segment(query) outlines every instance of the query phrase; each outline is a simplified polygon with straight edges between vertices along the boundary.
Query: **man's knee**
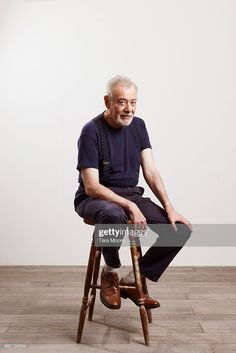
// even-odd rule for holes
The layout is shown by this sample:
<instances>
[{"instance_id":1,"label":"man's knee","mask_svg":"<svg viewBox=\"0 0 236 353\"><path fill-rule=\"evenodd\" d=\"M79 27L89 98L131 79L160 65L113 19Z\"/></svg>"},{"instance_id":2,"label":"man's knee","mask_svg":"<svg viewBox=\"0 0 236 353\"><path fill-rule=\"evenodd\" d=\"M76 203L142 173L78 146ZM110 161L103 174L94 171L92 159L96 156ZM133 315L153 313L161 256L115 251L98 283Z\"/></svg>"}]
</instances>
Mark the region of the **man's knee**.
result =
<instances>
[{"instance_id":1,"label":"man's knee","mask_svg":"<svg viewBox=\"0 0 236 353\"><path fill-rule=\"evenodd\" d=\"M127 216L124 211L121 207L112 202L108 202L100 209L99 214L99 223L115 224L127 223L128 219Z\"/></svg>"},{"instance_id":2,"label":"man's knee","mask_svg":"<svg viewBox=\"0 0 236 353\"><path fill-rule=\"evenodd\" d=\"M190 237L192 232L189 227L185 224L181 222L176 222L177 232L177 234L179 238L182 243L182 245L184 245Z\"/></svg>"}]
</instances>

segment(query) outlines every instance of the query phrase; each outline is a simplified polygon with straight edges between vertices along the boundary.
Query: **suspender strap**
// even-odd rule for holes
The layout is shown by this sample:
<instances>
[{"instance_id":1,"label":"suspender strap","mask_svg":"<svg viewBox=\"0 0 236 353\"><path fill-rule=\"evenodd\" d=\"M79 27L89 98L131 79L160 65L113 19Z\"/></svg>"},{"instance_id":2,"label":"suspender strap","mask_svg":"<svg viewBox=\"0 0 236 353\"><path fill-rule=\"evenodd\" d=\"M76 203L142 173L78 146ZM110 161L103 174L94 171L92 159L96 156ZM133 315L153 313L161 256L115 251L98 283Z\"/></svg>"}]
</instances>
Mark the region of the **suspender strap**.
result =
<instances>
[{"instance_id":1,"label":"suspender strap","mask_svg":"<svg viewBox=\"0 0 236 353\"><path fill-rule=\"evenodd\" d=\"M110 155L110 149L108 144L108 140L107 133L104 127L100 116L98 116L93 119L96 124L97 124L100 136L102 153L102 166L101 177L103 181L104 184L108 184L110 177L111 162Z\"/></svg>"},{"instance_id":2,"label":"suspender strap","mask_svg":"<svg viewBox=\"0 0 236 353\"><path fill-rule=\"evenodd\" d=\"M139 151L140 151L140 153L143 148L142 138L136 122L134 118L130 126L133 133L135 137L136 141L138 145Z\"/></svg>"}]
</instances>

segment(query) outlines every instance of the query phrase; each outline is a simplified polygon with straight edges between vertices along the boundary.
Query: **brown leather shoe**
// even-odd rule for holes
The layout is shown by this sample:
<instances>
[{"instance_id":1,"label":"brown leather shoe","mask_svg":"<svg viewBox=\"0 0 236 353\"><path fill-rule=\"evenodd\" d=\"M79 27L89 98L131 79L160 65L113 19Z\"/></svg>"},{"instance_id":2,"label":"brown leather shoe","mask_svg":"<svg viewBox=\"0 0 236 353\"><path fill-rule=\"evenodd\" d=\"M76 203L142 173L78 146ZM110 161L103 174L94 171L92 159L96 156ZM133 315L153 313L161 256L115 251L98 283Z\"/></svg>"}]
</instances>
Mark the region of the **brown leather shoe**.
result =
<instances>
[{"instance_id":1,"label":"brown leather shoe","mask_svg":"<svg viewBox=\"0 0 236 353\"><path fill-rule=\"evenodd\" d=\"M121 305L120 292L119 285L119 281L117 273L113 272L109 272L105 273L102 270L101 277L101 283L100 298L102 303L107 307L111 309L119 309Z\"/></svg>"},{"instance_id":2,"label":"brown leather shoe","mask_svg":"<svg viewBox=\"0 0 236 353\"><path fill-rule=\"evenodd\" d=\"M134 302L137 306L141 306L140 305L138 301L138 293L136 288L129 288L125 287L127 288L120 288L120 295L121 297L126 299L128 298ZM144 299L145 297L144 304L145 308L149 309L156 308L160 307L160 303L155 299L146 294L144 294ZM119 285L124 286L130 286L135 287L135 283L129 284L124 283L122 278L119 283Z\"/></svg>"}]
</instances>

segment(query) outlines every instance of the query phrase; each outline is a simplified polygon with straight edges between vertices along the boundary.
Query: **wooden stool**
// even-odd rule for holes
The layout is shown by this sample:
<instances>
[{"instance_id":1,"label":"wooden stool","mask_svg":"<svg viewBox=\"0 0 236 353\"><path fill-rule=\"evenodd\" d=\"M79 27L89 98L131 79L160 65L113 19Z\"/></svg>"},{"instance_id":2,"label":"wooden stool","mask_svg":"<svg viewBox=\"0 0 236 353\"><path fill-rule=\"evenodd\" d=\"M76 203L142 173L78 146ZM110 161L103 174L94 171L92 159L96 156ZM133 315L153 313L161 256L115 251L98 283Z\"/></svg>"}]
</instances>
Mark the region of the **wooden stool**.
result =
<instances>
[{"instance_id":1,"label":"wooden stool","mask_svg":"<svg viewBox=\"0 0 236 353\"><path fill-rule=\"evenodd\" d=\"M97 284L97 281L99 273L101 254L101 247L94 246L94 240L95 230L93 236L88 263L84 287L84 293L81 306L79 320L76 343L80 343L83 331L84 324L87 311L89 307L88 320L90 321L92 320L94 307L96 296L96 289L100 289L102 286ZM152 317L151 310L145 308L144 303L144 294L148 294L148 291L146 283L146 278L140 274L139 263L138 259L142 254L141 248L140 244L137 245L136 241L130 237L130 246L131 256L135 280L135 286L137 291L139 295L139 309L145 343L148 347L150 343L149 334L148 323L152 323ZM83 219L85 223L91 225L96 225L93 221L87 219ZM120 286L120 288L135 288L127 285L128 286Z\"/></svg>"}]
</instances>

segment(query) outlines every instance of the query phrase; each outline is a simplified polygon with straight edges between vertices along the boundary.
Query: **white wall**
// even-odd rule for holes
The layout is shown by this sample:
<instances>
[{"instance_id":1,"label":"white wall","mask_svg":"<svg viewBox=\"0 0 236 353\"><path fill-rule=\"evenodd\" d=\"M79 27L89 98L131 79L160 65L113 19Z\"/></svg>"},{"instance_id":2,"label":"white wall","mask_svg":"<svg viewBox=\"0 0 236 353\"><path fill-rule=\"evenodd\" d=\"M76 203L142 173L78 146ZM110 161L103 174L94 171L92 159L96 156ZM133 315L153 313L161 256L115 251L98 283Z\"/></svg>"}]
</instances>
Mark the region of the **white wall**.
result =
<instances>
[{"instance_id":1,"label":"white wall","mask_svg":"<svg viewBox=\"0 0 236 353\"><path fill-rule=\"evenodd\" d=\"M122 73L132 78L139 85L139 102L137 114L144 118L149 129L156 161L172 202L176 208L194 223L236 223L235 158L236 68L235 20L236 4L235 0L119 0L50 0L1 0L0 5L0 130L1 196L0 200L1 230L0 265L83 264L87 263L88 249L91 238L91 228L83 224L73 209L73 199L77 186L76 160L77 156L76 143L83 124L103 110L103 97L106 81L113 75ZM178 265L236 265L235 248L185 248L172 263ZM128 252L125 248L122 257L124 263L130 263Z\"/></svg>"}]
</instances>

